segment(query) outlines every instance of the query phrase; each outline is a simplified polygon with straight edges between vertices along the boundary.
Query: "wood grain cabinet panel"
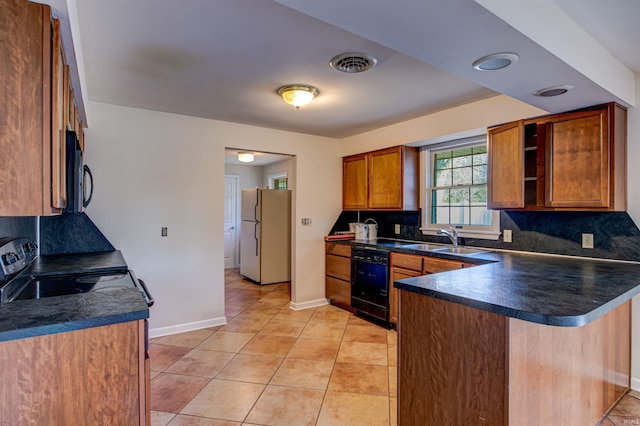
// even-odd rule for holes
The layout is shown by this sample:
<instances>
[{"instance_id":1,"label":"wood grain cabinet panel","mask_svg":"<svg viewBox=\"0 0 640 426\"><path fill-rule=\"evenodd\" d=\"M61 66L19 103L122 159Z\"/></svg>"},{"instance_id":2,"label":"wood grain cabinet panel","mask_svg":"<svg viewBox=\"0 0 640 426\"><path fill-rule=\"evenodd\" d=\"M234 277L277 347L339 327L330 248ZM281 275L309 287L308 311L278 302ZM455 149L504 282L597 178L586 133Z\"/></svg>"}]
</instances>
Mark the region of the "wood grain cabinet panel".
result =
<instances>
[{"instance_id":1,"label":"wood grain cabinet panel","mask_svg":"<svg viewBox=\"0 0 640 426\"><path fill-rule=\"evenodd\" d=\"M145 395L147 377L144 368L144 328L141 320L124 323L10 341L0 343L0 381L3 385L3 395L0 399L1 423L9 425L29 424L38 425L141 425L147 422L147 407L141 402Z\"/></svg>"},{"instance_id":2,"label":"wood grain cabinet panel","mask_svg":"<svg viewBox=\"0 0 640 426\"><path fill-rule=\"evenodd\" d=\"M50 6L23 0L0 0L0 56L5 59L0 62L0 75L2 79L2 89L0 103L3 107L0 117L0 148L3 154L0 158L0 216L44 216L61 213L66 204L66 129L76 130L80 137L82 124L78 114L74 96L80 96L80 91L71 88L69 67L65 61L60 20L52 19Z\"/></svg>"},{"instance_id":3,"label":"wood grain cabinet panel","mask_svg":"<svg viewBox=\"0 0 640 426\"><path fill-rule=\"evenodd\" d=\"M332 303L344 308L350 308L351 298L351 246L346 244L341 244L333 242L327 242L325 245L325 297L331 300Z\"/></svg>"},{"instance_id":4,"label":"wood grain cabinet panel","mask_svg":"<svg viewBox=\"0 0 640 426\"><path fill-rule=\"evenodd\" d=\"M343 210L415 210L419 208L418 192L419 182L418 148L400 146L356 155L343 158Z\"/></svg>"},{"instance_id":5,"label":"wood grain cabinet panel","mask_svg":"<svg viewBox=\"0 0 640 426\"><path fill-rule=\"evenodd\" d=\"M588 324L578 327L560 327L537 324L402 290L399 294L400 309L398 339L398 426L481 425L503 426L574 425L596 425L630 386L631 301L627 302Z\"/></svg>"},{"instance_id":6,"label":"wood grain cabinet panel","mask_svg":"<svg viewBox=\"0 0 640 426\"><path fill-rule=\"evenodd\" d=\"M557 114L511 123L488 130L488 207L495 209L623 211L627 209L626 158L626 109L615 103L610 103L567 113Z\"/></svg>"},{"instance_id":7,"label":"wood grain cabinet panel","mask_svg":"<svg viewBox=\"0 0 640 426\"><path fill-rule=\"evenodd\" d=\"M524 121L519 121L488 130L488 168L489 172L488 181L494 183L488 185L488 208L494 209L507 208L519 208L524 207L524 148L523 143Z\"/></svg>"},{"instance_id":8,"label":"wood grain cabinet panel","mask_svg":"<svg viewBox=\"0 0 640 426\"><path fill-rule=\"evenodd\" d=\"M37 216L49 214L51 207L51 142L50 138L51 126L50 106L51 100L51 11L49 7L24 0L0 0L0 58L0 75L2 79L0 126L0 199L0 216Z\"/></svg>"},{"instance_id":9,"label":"wood grain cabinet panel","mask_svg":"<svg viewBox=\"0 0 640 426\"><path fill-rule=\"evenodd\" d=\"M362 154L343 158L343 209L348 210L358 210L367 208L368 173L367 158L366 154Z\"/></svg>"},{"instance_id":10,"label":"wood grain cabinet panel","mask_svg":"<svg viewBox=\"0 0 640 426\"><path fill-rule=\"evenodd\" d=\"M425 257L423 264L423 274L432 274L436 273L449 271L463 268L471 265L465 263L465 262L438 258L432 257Z\"/></svg>"}]
</instances>

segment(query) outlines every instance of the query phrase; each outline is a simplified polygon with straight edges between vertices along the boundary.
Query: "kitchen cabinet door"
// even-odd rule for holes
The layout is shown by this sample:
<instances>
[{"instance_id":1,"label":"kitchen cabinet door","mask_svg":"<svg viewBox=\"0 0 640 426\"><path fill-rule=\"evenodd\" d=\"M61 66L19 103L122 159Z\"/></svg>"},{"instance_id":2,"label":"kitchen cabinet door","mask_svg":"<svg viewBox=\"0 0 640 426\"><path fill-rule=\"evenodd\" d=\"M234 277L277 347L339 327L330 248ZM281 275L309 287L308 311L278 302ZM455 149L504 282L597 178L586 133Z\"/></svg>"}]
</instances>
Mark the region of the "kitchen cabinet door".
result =
<instances>
[{"instance_id":1,"label":"kitchen cabinet door","mask_svg":"<svg viewBox=\"0 0 640 426\"><path fill-rule=\"evenodd\" d=\"M443 259L432 257L425 257L423 261L423 271L422 271L424 275L454 270L463 268L469 265L464 262L452 260Z\"/></svg>"},{"instance_id":2,"label":"kitchen cabinet door","mask_svg":"<svg viewBox=\"0 0 640 426\"><path fill-rule=\"evenodd\" d=\"M551 207L606 208L610 207L610 162L610 146L607 110L596 110L584 112L563 114L555 116L545 123L546 131L546 155L545 182L546 206Z\"/></svg>"},{"instance_id":3,"label":"kitchen cabinet door","mask_svg":"<svg viewBox=\"0 0 640 426\"><path fill-rule=\"evenodd\" d=\"M3 395L0 399L1 424L14 425L25 424L46 425L139 425L147 423L149 410L146 401L146 383L149 379L145 372L144 357L144 327L141 320L67 332L50 334L37 337L0 342L0 365L13 367L0 369L0 381L3 385Z\"/></svg>"},{"instance_id":4,"label":"kitchen cabinet door","mask_svg":"<svg viewBox=\"0 0 640 426\"><path fill-rule=\"evenodd\" d=\"M326 253L325 258L325 297L331 300L331 303L335 304L344 308L350 308L351 300L351 246L349 245L332 242L324 244Z\"/></svg>"},{"instance_id":5,"label":"kitchen cabinet door","mask_svg":"<svg viewBox=\"0 0 640 426\"><path fill-rule=\"evenodd\" d=\"M38 216L50 213L51 205L50 193L51 177L50 126L51 80L51 12L49 7L23 0L0 0L0 58L0 75L2 79L0 126L0 199L0 216Z\"/></svg>"},{"instance_id":6,"label":"kitchen cabinet door","mask_svg":"<svg viewBox=\"0 0 640 426\"><path fill-rule=\"evenodd\" d=\"M625 211L627 207L626 194L626 110L615 102L566 113L550 115L507 124L488 130L488 208L495 209Z\"/></svg>"},{"instance_id":7,"label":"kitchen cabinet door","mask_svg":"<svg viewBox=\"0 0 640 426\"><path fill-rule=\"evenodd\" d=\"M377 209L402 208L402 184L403 170L402 151L398 148L391 148L386 150L376 151L369 154L369 209Z\"/></svg>"},{"instance_id":8,"label":"kitchen cabinet door","mask_svg":"<svg viewBox=\"0 0 640 426\"><path fill-rule=\"evenodd\" d=\"M368 173L367 156L363 154L343 158L343 209L348 210L358 210L367 208L368 180Z\"/></svg>"},{"instance_id":9,"label":"kitchen cabinet door","mask_svg":"<svg viewBox=\"0 0 640 426\"><path fill-rule=\"evenodd\" d=\"M518 121L488 130L488 172L487 205L488 209L520 208L524 207L524 121Z\"/></svg>"},{"instance_id":10,"label":"kitchen cabinet door","mask_svg":"<svg viewBox=\"0 0 640 426\"><path fill-rule=\"evenodd\" d=\"M393 283L397 280L414 277L422 275L421 272L413 270L392 267L390 272L389 313L389 321L393 324L398 324L398 289L394 287Z\"/></svg>"},{"instance_id":11,"label":"kitchen cabinet door","mask_svg":"<svg viewBox=\"0 0 640 426\"><path fill-rule=\"evenodd\" d=\"M417 148L400 146L347 157L343 158L343 210L417 210L419 206L418 187L419 189L419 161Z\"/></svg>"},{"instance_id":12,"label":"kitchen cabinet door","mask_svg":"<svg viewBox=\"0 0 640 426\"><path fill-rule=\"evenodd\" d=\"M52 34L53 39L52 64L52 72L51 127L51 206L56 209L63 209L66 205L66 140L67 116L69 100L69 73L64 61L59 20L55 19L53 23Z\"/></svg>"}]
</instances>

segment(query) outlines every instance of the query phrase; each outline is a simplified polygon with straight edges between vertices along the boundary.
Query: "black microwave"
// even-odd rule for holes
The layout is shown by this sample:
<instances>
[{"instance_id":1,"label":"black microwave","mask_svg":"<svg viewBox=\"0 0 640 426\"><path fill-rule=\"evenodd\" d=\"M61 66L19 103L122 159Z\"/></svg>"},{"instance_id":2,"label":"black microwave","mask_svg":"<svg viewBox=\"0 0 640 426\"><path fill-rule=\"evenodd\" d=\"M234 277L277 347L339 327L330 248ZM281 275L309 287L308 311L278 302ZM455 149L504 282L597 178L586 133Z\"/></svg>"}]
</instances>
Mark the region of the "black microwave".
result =
<instances>
[{"instance_id":1,"label":"black microwave","mask_svg":"<svg viewBox=\"0 0 640 426\"><path fill-rule=\"evenodd\" d=\"M75 132L67 130L66 135L66 176L67 198L66 208L62 211L65 213L80 213L90 203L93 193L94 186L92 173L88 166L84 165L83 160L83 153L79 141Z\"/></svg>"}]
</instances>

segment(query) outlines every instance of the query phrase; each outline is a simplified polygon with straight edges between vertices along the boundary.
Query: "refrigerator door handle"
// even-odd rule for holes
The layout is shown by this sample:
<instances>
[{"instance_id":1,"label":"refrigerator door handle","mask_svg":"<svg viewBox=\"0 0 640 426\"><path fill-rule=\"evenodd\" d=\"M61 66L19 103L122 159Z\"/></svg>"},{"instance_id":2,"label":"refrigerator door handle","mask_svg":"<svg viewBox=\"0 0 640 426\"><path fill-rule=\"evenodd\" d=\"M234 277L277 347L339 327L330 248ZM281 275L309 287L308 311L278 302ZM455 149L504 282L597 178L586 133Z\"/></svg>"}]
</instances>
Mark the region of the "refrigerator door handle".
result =
<instances>
[{"instance_id":1,"label":"refrigerator door handle","mask_svg":"<svg viewBox=\"0 0 640 426\"><path fill-rule=\"evenodd\" d=\"M254 225L254 230L255 248L256 256L260 255L259 254L259 249L258 234L257 236L258 230L259 222L256 222Z\"/></svg>"}]
</instances>

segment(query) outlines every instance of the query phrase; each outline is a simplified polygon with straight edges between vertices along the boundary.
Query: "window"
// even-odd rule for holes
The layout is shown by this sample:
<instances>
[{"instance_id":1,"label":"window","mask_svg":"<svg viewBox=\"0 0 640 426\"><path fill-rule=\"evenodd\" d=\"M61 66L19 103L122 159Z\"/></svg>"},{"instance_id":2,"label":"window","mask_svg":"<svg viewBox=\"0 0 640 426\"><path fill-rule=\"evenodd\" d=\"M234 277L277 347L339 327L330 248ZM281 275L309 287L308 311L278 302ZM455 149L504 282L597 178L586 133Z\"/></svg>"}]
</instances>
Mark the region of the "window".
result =
<instances>
[{"instance_id":1,"label":"window","mask_svg":"<svg viewBox=\"0 0 640 426\"><path fill-rule=\"evenodd\" d=\"M284 174L272 175L269 176L269 186L271 189L280 190L286 190L288 189L287 182L287 175L285 172Z\"/></svg>"},{"instance_id":2,"label":"window","mask_svg":"<svg viewBox=\"0 0 640 426\"><path fill-rule=\"evenodd\" d=\"M423 230L424 234L434 234L439 228L455 227L460 235L474 238L497 239L499 235L499 212L487 210L487 153L486 138L449 142L431 147L427 146L422 158L426 165L425 187L426 191L426 202L424 207Z\"/></svg>"}]
</instances>

